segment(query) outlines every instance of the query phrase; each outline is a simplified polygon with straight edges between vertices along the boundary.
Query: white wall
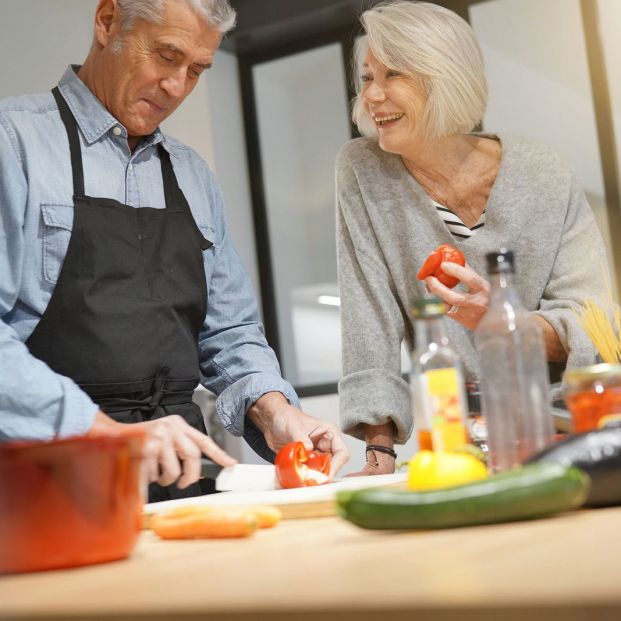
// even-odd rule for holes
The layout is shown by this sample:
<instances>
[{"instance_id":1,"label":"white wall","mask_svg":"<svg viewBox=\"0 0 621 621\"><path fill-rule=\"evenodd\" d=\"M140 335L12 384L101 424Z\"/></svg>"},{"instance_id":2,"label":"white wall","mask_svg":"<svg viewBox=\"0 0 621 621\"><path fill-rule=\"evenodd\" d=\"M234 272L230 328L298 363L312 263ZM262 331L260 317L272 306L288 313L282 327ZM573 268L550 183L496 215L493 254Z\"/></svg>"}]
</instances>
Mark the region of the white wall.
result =
<instances>
[{"instance_id":1,"label":"white wall","mask_svg":"<svg viewBox=\"0 0 621 621\"><path fill-rule=\"evenodd\" d=\"M69 63L81 63L86 56L92 37L92 17L97 0L0 0L0 99L13 95L45 91L54 87Z\"/></svg>"},{"instance_id":2,"label":"white wall","mask_svg":"<svg viewBox=\"0 0 621 621\"><path fill-rule=\"evenodd\" d=\"M195 117L194 121L186 118L185 123L196 123L198 119L209 118L213 158L212 165L223 192L230 234L244 266L248 273L260 298L258 271L246 152L237 59L234 54L221 50L216 53L213 67L206 73L206 81L202 86L207 94L208 115Z\"/></svg>"},{"instance_id":3,"label":"white wall","mask_svg":"<svg viewBox=\"0 0 621 621\"><path fill-rule=\"evenodd\" d=\"M621 181L621 2L617 0L598 0L599 27L604 53L613 117L616 152L617 178ZM621 231L610 231L614 235L621 235ZM621 186L618 193L621 197Z\"/></svg>"},{"instance_id":4,"label":"white wall","mask_svg":"<svg viewBox=\"0 0 621 621\"><path fill-rule=\"evenodd\" d=\"M491 0L471 7L471 21L482 48L490 90L488 109L484 121L485 131L501 131L529 137L552 146L564 156L575 170L593 210L609 252L609 262L613 265L602 171L579 0Z\"/></svg>"},{"instance_id":5,"label":"white wall","mask_svg":"<svg viewBox=\"0 0 621 621\"><path fill-rule=\"evenodd\" d=\"M325 331L322 321L306 323L299 329L299 298L306 296L305 304L312 304L317 312L313 315L306 313L305 320L324 316L315 299L310 301L310 291L323 286L336 289L336 252L334 206L334 160L339 149L350 137L341 47L336 43L255 65L253 73L266 207L270 239L270 259L274 270L275 292L281 347L281 360L287 378L297 385L332 382L340 375L340 354L332 357L322 373L308 372L308 360L327 360L326 352L314 336Z\"/></svg>"}]
</instances>

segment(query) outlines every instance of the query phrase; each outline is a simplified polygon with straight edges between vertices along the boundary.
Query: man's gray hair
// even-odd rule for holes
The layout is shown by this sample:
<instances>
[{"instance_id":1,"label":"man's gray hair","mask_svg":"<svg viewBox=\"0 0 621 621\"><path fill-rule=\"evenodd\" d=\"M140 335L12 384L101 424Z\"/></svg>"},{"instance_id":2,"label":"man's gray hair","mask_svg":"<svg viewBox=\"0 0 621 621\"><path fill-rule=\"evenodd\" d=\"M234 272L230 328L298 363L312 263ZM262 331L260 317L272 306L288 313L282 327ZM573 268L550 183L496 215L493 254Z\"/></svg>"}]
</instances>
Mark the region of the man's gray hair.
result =
<instances>
[{"instance_id":1,"label":"man's gray hair","mask_svg":"<svg viewBox=\"0 0 621 621\"><path fill-rule=\"evenodd\" d=\"M227 0L183 0L191 9L224 35L235 26L236 18L236 13ZM156 23L161 21L164 11L166 0L116 0L121 10L121 31L126 32L132 28L136 20L141 19Z\"/></svg>"},{"instance_id":2,"label":"man's gray hair","mask_svg":"<svg viewBox=\"0 0 621 621\"><path fill-rule=\"evenodd\" d=\"M361 18L366 34L357 41L353 59L356 96L353 103L352 118L363 135L378 136L375 124L366 111L361 94L364 57L368 49L379 62L388 68L421 81L428 101L421 121L425 134L430 137L438 137L471 131L483 117L487 102L487 84L485 79L483 58L472 28L454 12L432 3L397 0L382 3L363 13Z\"/></svg>"}]
</instances>

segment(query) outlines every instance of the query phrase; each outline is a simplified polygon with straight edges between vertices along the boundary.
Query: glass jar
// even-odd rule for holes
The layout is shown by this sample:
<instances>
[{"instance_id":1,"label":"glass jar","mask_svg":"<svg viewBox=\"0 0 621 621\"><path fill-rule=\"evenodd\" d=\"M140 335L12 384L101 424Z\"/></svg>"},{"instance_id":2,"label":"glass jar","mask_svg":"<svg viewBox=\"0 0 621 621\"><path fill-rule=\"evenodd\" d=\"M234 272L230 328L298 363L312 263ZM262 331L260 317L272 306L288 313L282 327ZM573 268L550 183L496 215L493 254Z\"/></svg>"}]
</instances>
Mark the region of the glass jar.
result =
<instances>
[{"instance_id":1,"label":"glass jar","mask_svg":"<svg viewBox=\"0 0 621 621\"><path fill-rule=\"evenodd\" d=\"M621 365L603 363L590 366L571 368L566 371L564 378L566 386L565 401L572 417L571 432L579 433L608 426L621 426Z\"/></svg>"}]
</instances>

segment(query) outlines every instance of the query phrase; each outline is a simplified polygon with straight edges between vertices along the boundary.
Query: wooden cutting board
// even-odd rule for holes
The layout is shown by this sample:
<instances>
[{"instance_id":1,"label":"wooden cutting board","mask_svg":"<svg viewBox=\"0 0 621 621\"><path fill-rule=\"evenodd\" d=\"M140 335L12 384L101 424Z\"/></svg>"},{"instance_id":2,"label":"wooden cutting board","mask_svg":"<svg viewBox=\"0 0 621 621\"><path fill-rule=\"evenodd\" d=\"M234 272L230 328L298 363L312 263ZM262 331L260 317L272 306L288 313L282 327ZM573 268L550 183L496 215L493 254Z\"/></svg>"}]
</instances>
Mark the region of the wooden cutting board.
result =
<instances>
[{"instance_id":1,"label":"wooden cutting board","mask_svg":"<svg viewBox=\"0 0 621 621\"><path fill-rule=\"evenodd\" d=\"M270 505L277 506L281 511L284 519L294 519L332 516L336 514L335 496L338 491L353 490L371 487L403 487L407 476L404 472L395 474L345 478L334 482L318 486L290 489L283 489L255 492L225 492L197 497L146 504L143 509L144 527L149 528L150 515L177 507L190 506L237 506Z\"/></svg>"}]
</instances>

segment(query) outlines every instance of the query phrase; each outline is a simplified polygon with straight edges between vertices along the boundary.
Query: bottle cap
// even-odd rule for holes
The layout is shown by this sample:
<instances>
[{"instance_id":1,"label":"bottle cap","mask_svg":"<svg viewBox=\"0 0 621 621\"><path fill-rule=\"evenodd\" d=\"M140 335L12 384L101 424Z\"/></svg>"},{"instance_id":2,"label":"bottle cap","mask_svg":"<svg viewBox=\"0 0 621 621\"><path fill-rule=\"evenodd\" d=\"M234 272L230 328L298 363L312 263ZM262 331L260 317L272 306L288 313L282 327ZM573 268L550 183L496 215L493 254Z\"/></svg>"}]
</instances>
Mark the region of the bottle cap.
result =
<instances>
[{"instance_id":1,"label":"bottle cap","mask_svg":"<svg viewBox=\"0 0 621 621\"><path fill-rule=\"evenodd\" d=\"M502 247L499 251L489 253L486 255L488 274L509 273L514 273L514 256L513 252Z\"/></svg>"},{"instance_id":2,"label":"bottle cap","mask_svg":"<svg viewBox=\"0 0 621 621\"><path fill-rule=\"evenodd\" d=\"M444 315L447 309L445 304L442 299L436 296L426 295L414 301L412 312L413 317L418 318L429 318L438 317Z\"/></svg>"}]
</instances>

